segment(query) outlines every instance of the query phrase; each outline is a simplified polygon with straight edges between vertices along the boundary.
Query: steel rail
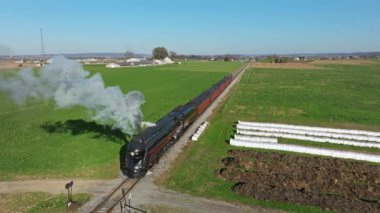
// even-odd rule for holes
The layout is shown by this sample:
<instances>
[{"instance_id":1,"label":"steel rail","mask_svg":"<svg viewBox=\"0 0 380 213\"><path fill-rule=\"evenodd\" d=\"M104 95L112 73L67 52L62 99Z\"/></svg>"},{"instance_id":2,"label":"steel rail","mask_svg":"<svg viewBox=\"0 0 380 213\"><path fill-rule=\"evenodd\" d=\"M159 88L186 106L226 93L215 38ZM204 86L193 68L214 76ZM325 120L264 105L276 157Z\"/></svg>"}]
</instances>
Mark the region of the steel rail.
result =
<instances>
[{"instance_id":1,"label":"steel rail","mask_svg":"<svg viewBox=\"0 0 380 213\"><path fill-rule=\"evenodd\" d=\"M119 204L119 203L123 198L124 195L121 193L121 189L125 187L129 189L125 191L127 195L133 188L141 179L142 178L135 179L127 178L124 180L106 196L91 212L90 210L91 213L110 212L111 212L114 207ZM120 192L119 193L119 194L116 193Z\"/></svg>"}]
</instances>

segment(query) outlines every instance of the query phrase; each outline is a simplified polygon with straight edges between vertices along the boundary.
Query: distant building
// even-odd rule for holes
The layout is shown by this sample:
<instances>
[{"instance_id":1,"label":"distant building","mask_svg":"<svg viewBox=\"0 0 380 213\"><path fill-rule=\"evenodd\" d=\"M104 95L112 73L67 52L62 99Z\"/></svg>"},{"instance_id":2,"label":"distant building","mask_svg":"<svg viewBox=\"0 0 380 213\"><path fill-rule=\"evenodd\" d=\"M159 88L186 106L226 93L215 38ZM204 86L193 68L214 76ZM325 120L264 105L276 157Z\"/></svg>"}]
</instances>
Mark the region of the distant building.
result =
<instances>
[{"instance_id":1,"label":"distant building","mask_svg":"<svg viewBox=\"0 0 380 213\"><path fill-rule=\"evenodd\" d=\"M47 59L46 63L48 64L52 64L54 62L53 58L49 58L51 59Z\"/></svg>"},{"instance_id":2,"label":"distant building","mask_svg":"<svg viewBox=\"0 0 380 213\"><path fill-rule=\"evenodd\" d=\"M134 66L146 66L151 65L151 62L147 61L141 61L139 62L130 62L120 63L120 66L131 66L129 67Z\"/></svg>"},{"instance_id":3,"label":"distant building","mask_svg":"<svg viewBox=\"0 0 380 213\"><path fill-rule=\"evenodd\" d=\"M171 64L175 62L173 61L168 57L164 58L163 60L165 64Z\"/></svg>"},{"instance_id":4,"label":"distant building","mask_svg":"<svg viewBox=\"0 0 380 213\"><path fill-rule=\"evenodd\" d=\"M157 65L163 64L162 60L154 59L156 60L153 60L154 65L155 64L159 64Z\"/></svg>"},{"instance_id":5,"label":"distant building","mask_svg":"<svg viewBox=\"0 0 380 213\"><path fill-rule=\"evenodd\" d=\"M144 58L131 58L126 60L127 63L137 62L148 61Z\"/></svg>"},{"instance_id":6,"label":"distant building","mask_svg":"<svg viewBox=\"0 0 380 213\"><path fill-rule=\"evenodd\" d=\"M156 64L160 65L163 64L171 64L175 62L173 61L168 57L167 57L161 60L155 59L157 60L153 60L153 63Z\"/></svg>"},{"instance_id":7,"label":"distant building","mask_svg":"<svg viewBox=\"0 0 380 213\"><path fill-rule=\"evenodd\" d=\"M120 65L115 63L110 63L106 65L106 68L116 68L120 67Z\"/></svg>"},{"instance_id":8,"label":"distant building","mask_svg":"<svg viewBox=\"0 0 380 213\"><path fill-rule=\"evenodd\" d=\"M80 59L80 62L86 64L95 63L99 61L99 59L95 58L87 58L83 59Z\"/></svg>"}]
</instances>

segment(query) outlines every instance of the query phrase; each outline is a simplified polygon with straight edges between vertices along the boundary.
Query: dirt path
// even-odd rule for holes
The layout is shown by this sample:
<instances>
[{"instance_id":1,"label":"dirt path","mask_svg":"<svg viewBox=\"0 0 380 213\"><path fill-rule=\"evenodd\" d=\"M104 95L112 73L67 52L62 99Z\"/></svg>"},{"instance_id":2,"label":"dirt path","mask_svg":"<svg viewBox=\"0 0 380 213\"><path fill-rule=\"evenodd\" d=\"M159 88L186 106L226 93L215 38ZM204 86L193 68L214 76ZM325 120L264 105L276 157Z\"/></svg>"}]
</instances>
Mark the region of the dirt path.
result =
<instances>
[{"instance_id":1,"label":"dirt path","mask_svg":"<svg viewBox=\"0 0 380 213\"><path fill-rule=\"evenodd\" d=\"M212 200L180 193L158 187L153 182L154 176L146 176L133 191L131 197L131 206L139 206L145 209L150 209L162 212L224 212L228 213L241 212L262 212L266 213L279 212L278 210L266 209L258 207L254 207L241 205L237 205L221 201Z\"/></svg>"},{"instance_id":2,"label":"dirt path","mask_svg":"<svg viewBox=\"0 0 380 213\"><path fill-rule=\"evenodd\" d=\"M59 179L54 180L32 180L20 181L0 182L0 193L8 193L31 192L44 192L54 194L66 193L65 184L71 181L70 179L63 180ZM104 193L108 191L110 187L118 183L119 179L113 180L74 180L73 193L89 193L93 194Z\"/></svg>"}]
</instances>

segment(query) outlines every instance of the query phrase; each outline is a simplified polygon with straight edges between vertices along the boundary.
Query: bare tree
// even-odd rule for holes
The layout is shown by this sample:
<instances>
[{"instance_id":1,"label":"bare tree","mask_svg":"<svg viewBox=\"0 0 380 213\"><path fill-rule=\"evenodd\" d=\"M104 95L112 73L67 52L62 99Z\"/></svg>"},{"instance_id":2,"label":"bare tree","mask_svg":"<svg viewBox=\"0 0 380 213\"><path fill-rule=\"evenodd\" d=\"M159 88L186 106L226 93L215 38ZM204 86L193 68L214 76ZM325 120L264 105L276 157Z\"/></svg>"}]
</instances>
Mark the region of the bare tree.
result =
<instances>
[{"instance_id":1,"label":"bare tree","mask_svg":"<svg viewBox=\"0 0 380 213\"><path fill-rule=\"evenodd\" d=\"M177 53L174 51L170 51L169 54L172 59L178 58L177 57Z\"/></svg>"}]
</instances>

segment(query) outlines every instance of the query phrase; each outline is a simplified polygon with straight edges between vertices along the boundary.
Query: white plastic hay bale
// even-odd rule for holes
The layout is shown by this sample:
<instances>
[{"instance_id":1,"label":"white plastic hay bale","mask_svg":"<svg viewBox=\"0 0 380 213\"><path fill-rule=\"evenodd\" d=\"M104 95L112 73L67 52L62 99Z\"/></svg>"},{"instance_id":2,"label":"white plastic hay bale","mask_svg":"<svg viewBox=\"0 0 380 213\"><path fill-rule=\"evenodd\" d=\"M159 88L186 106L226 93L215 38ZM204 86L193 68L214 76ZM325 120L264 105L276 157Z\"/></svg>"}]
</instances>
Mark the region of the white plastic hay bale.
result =
<instances>
[{"instance_id":1,"label":"white plastic hay bale","mask_svg":"<svg viewBox=\"0 0 380 213\"><path fill-rule=\"evenodd\" d=\"M252 122L238 121L238 125L239 124L250 126L272 127L279 128L288 128L297 130L318 131L323 132L340 133L344 134L361 135L377 137L380 137L380 132L376 132L360 130L342 129L333 128L315 127L306 126L298 125L277 124L270 123Z\"/></svg>"},{"instance_id":2,"label":"white plastic hay bale","mask_svg":"<svg viewBox=\"0 0 380 213\"><path fill-rule=\"evenodd\" d=\"M195 132L201 134L203 133L203 130L201 129L199 129Z\"/></svg>"},{"instance_id":3,"label":"white plastic hay bale","mask_svg":"<svg viewBox=\"0 0 380 213\"><path fill-rule=\"evenodd\" d=\"M239 140L234 139L230 139L230 144L236 146L265 149L274 150L302 153L317 155L333 157L340 158L358 160L366 161L371 162L380 163L380 155L369 154L346 151L326 149L320 148L301 146L298 145L284 144L266 143L250 142Z\"/></svg>"},{"instance_id":4,"label":"white plastic hay bale","mask_svg":"<svg viewBox=\"0 0 380 213\"><path fill-rule=\"evenodd\" d=\"M253 130L267 132L273 132L288 133L301 135L314 136L325 137L329 137L337 139L344 139L362 141L366 141L380 143L380 137L369 136L361 135L356 135L337 133L322 132L316 131L297 130L293 129L285 128L269 127L251 126L243 124L238 124L237 127L239 129L249 130Z\"/></svg>"},{"instance_id":5,"label":"white plastic hay bale","mask_svg":"<svg viewBox=\"0 0 380 213\"><path fill-rule=\"evenodd\" d=\"M193 135L191 138L192 141L197 141L198 140L198 136Z\"/></svg>"},{"instance_id":6,"label":"white plastic hay bale","mask_svg":"<svg viewBox=\"0 0 380 213\"><path fill-rule=\"evenodd\" d=\"M197 129L195 133L192 135L191 140L193 141L197 141L200 136L204 131L206 128L208 123L207 122L203 122Z\"/></svg>"},{"instance_id":7,"label":"white plastic hay bale","mask_svg":"<svg viewBox=\"0 0 380 213\"><path fill-rule=\"evenodd\" d=\"M198 129L198 131L204 131L205 129L205 127L204 126L200 126Z\"/></svg>"},{"instance_id":8,"label":"white plastic hay bale","mask_svg":"<svg viewBox=\"0 0 380 213\"><path fill-rule=\"evenodd\" d=\"M367 147L380 148L380 143L373 143L358 141L348 140L332 139L334 138L317 137L307 136L291 134L284 133L270 132L264 132L248 130L244 130L238 129L237 132L239 134L251 136L271 137L275 137L293 139L316 142L327 143L331 143L338 144L355 146L362 147Z\"/></svg>"},{"instance_id":9,"label":"white plastic hay bale","mask_svg":"<svg viewBox=\"0 0 380 213\"><path fill-rule=\"evenodd\" d=\"M241 135L235 134L234 137L236 140L248 141L250 142L254 142L271 143L278 143L277 138L269 137L263 137L251 136Z\"/></svg>"},{"instance_id":10,"label":"white plastic hay bale","mask_svg":"<svg viewBox=\"0 0 380 213\"><path fill-rule=\"evenodd\" d=\"M198 132L197 132L192 135L198 137L202 134Z\"/></svg>"}]
</instances>

